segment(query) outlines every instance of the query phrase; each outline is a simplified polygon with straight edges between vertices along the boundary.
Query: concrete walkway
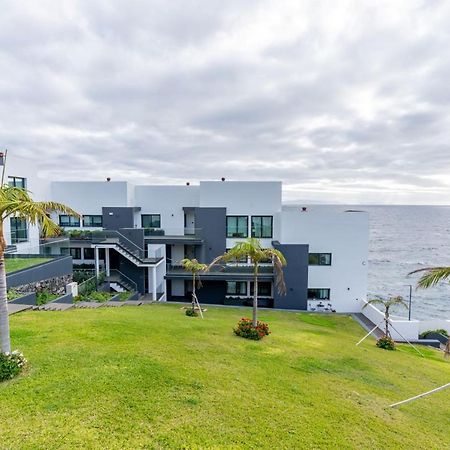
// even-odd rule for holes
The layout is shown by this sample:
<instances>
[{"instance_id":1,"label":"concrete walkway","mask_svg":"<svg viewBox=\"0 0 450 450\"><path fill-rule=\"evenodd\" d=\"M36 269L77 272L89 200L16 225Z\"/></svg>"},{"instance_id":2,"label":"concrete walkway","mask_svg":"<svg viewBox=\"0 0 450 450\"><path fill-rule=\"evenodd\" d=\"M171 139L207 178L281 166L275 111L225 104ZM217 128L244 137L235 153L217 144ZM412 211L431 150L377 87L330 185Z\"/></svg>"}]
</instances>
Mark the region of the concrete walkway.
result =
<instances>
[{"instance_id":1,"label":"concrete walkway","mask_svg":"<svg viewBox=\"0 0 450 450\"><path fill-rule=\"evenodd\" d=\"M8 306L8 315L10 315L21 312L22 311L28 310L33 308L33 306L31 305L25 305L12 303L8 303L7 308Z\"/></svg>"}]
</instances>

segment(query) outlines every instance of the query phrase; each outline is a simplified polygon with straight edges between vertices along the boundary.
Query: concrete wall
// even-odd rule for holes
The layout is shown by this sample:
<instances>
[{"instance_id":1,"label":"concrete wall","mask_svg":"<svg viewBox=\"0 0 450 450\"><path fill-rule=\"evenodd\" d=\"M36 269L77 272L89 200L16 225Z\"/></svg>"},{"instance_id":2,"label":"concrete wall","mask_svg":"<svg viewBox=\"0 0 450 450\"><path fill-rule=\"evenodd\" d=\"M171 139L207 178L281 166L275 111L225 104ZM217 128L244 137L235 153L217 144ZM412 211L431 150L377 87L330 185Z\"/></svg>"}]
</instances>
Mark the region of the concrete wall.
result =
<instances>
[{"instance_id":1,"label":"concrete wall","mask_svg":"<svg viewBox=\"0 0 450 450\"><path fill-rule=\"evenodd\" d=\"M133 188L127 182L85 181L86 182L71 181L63 182L61 181L51 182L51 192L52 200L64 203L71 207L81 214L101 215L103 206L119 207L132 206L128 204L129 198L129 190Z\"/></svg>"},{"instance_id":2,"label":"concrete wall","mask_svg":"<svg viewBox=\"0 0 450 450\"><path fill-rule=\"evenodd\" d=\"M290 208L282 212L281 243L300 243L309 244L309 253L332 253L332 266L309 266L308 288L330 288L330 301L337 312L359 312L358 300L366 299L367 290L369 225L367 213L341 213L301 212Z\"/></svg>"},{"instance_id":3,"label":"concrete wall","mask_svg":"<svg viewBox=\"0 0 450 450\"><path fill-rule=\"evenodd\" d=\"M42 264L11 273L7 275L7 284L9 288L17 287L50 279L62 277L68 275L72 275L73 271L72 264L72 257L66 255L65 257L57 258Z\"/></svg>"},{"instance_id":4,"label":"concrete wall","mask_svg":"<svg viewBox=\"0 0 450 450\"><path fill-rule=\"evenodd\" d=\"M302 244L274 244L274 247L282 252L288 264L284 269L284 276L286 287L286 295L280 295L277 290L274 283L273 291L274 295L274 308L307 310L308 267L308 245Z\"/></svg>"},{"instance_id":5,"label":"concrete wall","mask_svg":"<svg viewBox=\"0 0 450 450\"><path fill-rule=\"evenodd\" d=\"M139 228L141 225L140 215L145 214L161 214L161 226L167 235L184 235L184 212L183 207L191 207L198 206L199 202L199 186L136 186L135 191L135 204L141 208L138 223Z\"/></svg>"},{"instance_id":6,"label":"concrete wall","mask_svg":"<svg viewBox=\"0 0 450 450\"><path fill-rule=\"evenodd\" d=\"M203 207L195 209L195 220L196 224L201 230L200 235L205 242L200 249L200 262L208 264L217 256L224 253L226 250L226 210L222 207Z\"/></svg>"},{"instance_id":7,"label":"concrete wall","mask_svg":"<svg viewBox=\"0 0 450 450\"><path fill-rule=\"evenodd\" d=\"M134 207L113 207L109 206L101 208L101 213L103 217L103 228L110 230L118 230L122 228L134 228Z\"/></svg>"}]
</instances>

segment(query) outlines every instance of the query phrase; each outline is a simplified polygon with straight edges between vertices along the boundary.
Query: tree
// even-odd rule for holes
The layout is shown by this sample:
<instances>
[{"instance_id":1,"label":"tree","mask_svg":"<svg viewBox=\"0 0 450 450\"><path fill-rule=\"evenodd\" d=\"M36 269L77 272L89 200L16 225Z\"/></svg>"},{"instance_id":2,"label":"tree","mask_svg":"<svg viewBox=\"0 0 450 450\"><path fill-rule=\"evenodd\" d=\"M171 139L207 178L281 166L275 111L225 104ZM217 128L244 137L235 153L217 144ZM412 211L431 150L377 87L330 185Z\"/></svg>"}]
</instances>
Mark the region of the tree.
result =
<instances>
[{"instance_id":1,"label":"tree","mask_svg":"<svg viewBox=\"0 0 450 450\"><path fill-rule=\"evenodd\" d=\"M259 240L255 238L248 238L247 240L238 243L226 253L215 258L208 267L208 271L214 266L221 263L227 263L240 260L243 258L250 258L250 261L253 266L254 290L253 303L253 314L252 323L253 327L257 327L258 288L258 279L260 264L266 261L271 261L275 271L275 282L278 292L283 295L287 292L284 280L283 267L287 264L284 255L278 250L271 248L262 248Z\"/></svg>"},{"instance_id":2,"label":"tree","mask_svg":"<svg viewBox=\"0 0 450 450\"><path fill-rule=\"evenodd\" d=\"M427 268L419 269L409 273L408 275L419 273L423 273L417 284L417 288L423 288L425 289L433 286L441 282L450 278L450 267L429 267Z\"/></svg>"},{"instance_id":3,"label":"tree","mask_svg":"<svg viewBox=\"0 0 450 450\"><path fill-rule=\"evenodd\" d=\"M49 215L52 212L58 212L79 217L79 214L67 206L56 202L35 202L27 191L21 188L4 185L0 187L0 292L0 338L1 346L0 351L4 353L11 353L7 300L7 293L5 259L4 254L7 244L4 235L4 222L10 217L16 217L27 220L31 225L40 225L42 236L50 236L58 233L59 229L58 225L52 221Z\"/></svg>"},{"instance_id":4,"label":"tree","mask_svg":"<svg viewBox=\"0 0 450 450\"><path fill-rule=\"evenodd\" d=\"M209 267L205 264L199 263L197 259L187 259L187 258L180 261L185 271L191 272L192 276L193 291L192 294L192 310L195 310L196 302L201 314L201 309L196 296L196 284L197 282L200 289L201 285L200 279L198 276L199 272L203 272Z\"/></svg>"},{"instance_id":5,"label":"tree","mask_svg":"<svg viewBox=\"0 0 450 450\"><path fill-rule=\"evenodd\" d=\"M363 308L367 307L369 304L376 305L382 305L384 308L385 336L391 339L390 328L389 330L390 310L394 305L399 305L408 308L408 306L404 299L400 296L395 297L389 297L388 299L384 299L380 297L375 298L370 300L365 304Z\"/></svg>"}]
</instances>

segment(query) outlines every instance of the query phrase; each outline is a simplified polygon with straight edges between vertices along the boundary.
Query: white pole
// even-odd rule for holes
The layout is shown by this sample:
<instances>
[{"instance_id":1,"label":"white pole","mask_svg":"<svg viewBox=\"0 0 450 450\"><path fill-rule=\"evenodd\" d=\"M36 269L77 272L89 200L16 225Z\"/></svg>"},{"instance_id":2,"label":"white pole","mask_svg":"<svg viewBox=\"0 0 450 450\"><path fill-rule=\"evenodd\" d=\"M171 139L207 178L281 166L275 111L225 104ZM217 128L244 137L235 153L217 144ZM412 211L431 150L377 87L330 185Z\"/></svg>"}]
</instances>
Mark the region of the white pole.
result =
<instances>
[{"instance_id":1,"label":"white pole","mask_svg":"<svg viewBox=\"0 0 450 450\"><path fill-rule=\"evenodd\" d=\"M153 266L152 275L152 282L153 286L152 293L152 299L153 301L157 301L157 295L156 276L156 266Z\"/></svg>"},{"instance_id":2,"label":"white pole","mask_svg":"<svg viewBox=\"0 0 450 450\"><path fill-rule=\"evenodd\" d=\"M423 357L425 356L410 342L393 326L392 322L390 322L391 327L409 344L412 347Z\"/></svg>"},{"instance_id":3,"label":"white pole","mask_svg":"<svg viewBox=\"0 0 450 450\"><path fill-rule=\"evenodd\" d=\"M447 384L429 391L410 398L393 404L389 405L390 408L398 406L415 400L420 398L431 394L442 390L450 387L450 383L447 383Z\"/></svg>"},{"instance_id":4,"label":"white pole","mask_svg":"<svg viewBox=\"0 0 450 450\"><path fill-rule=\"evenodd\" d=\"M105 258L106 270L106 274L109 278L110 274L110 250L111 249L107 248L105 250Z\"/></svg>"},{"instance_id":5,"label":"white pole","mask_svg":"<svg viewBox=\"0 0 450 450\"><path fill-rule=\"evenodd\" d=\"M99 265L99 250L97 246L95 248L95 272L97 279L99 276L99 270L100 272Z\"/></svg>"},{"instance_id":6,"label":"white pole","mask_svg":"<svg viewBox=\"0 0 450 450\"><path fill-rule=\"evenodd\" d=\"M356 345L357 346L361 343L375 331L384 320L383 318L382 321L381 321L359 341Z\"/></svg>"}]
</instances>

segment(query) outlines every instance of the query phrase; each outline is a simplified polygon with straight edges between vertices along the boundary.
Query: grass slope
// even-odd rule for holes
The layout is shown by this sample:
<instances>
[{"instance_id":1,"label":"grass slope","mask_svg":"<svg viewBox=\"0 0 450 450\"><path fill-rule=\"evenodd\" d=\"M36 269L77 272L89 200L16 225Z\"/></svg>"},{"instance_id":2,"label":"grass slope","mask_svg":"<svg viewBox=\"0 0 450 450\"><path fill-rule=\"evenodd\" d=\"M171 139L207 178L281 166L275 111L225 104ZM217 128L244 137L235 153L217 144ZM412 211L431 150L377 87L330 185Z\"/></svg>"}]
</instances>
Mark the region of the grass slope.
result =
<instances>
[{"instance_id":1,"label":"grass slope","mask_svg":"<svg viewBox=\"0 0 450 450\"><path fill-rule=\"evenodd\" d=\"M6 258L5 260L6 268L6 272L9 273L24 269L30 267L43 263L49 260L49 258L35 257L37 258Z\"/></svg>"},{"instance_id":2,"label":"grass slope","mask_svg":"<svg viewBox=\"0 0 450 450\"><path fill-rule=\"evenodd\" d=\"M11 317L13 346L24 352L31 364L28 374L0 386L0 448L40 449L81 448L117 449L128 448L336 448L379 449L448 448L450 435L450 391L444 391L394 410L384 409L389 404L446 383L450 378L450 364L444 361L440 352L424 349L427 358L422 358L405 346L394 352L377 349L370 339L358 348L354 344L365 332L349 317L316 315L261 311L261 318L270 322L273 334L258 343L233 336L231 328L242 315L242 310L208 307L205 320L185 317L179 306L166 304L139 307L107 308L61 312L28 312Z\"/></svg>"}]
</instances>

